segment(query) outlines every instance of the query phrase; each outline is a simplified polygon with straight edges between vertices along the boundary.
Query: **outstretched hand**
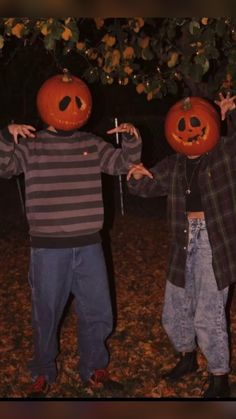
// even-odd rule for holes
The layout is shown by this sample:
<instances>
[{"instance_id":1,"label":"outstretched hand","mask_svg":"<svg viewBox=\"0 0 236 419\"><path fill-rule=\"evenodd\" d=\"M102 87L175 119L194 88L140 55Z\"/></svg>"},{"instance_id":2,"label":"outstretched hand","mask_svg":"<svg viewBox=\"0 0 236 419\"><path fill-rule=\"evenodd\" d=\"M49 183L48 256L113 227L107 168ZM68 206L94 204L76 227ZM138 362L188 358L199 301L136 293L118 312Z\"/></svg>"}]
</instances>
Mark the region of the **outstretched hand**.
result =
<instances>
[{"instance_id":1,"label":"outstretched hand","mask_svg":"<svg viewBox=\"0 0 236 419\"><path fill-rule=\"evenodd\" d=\"M138 164L133 164L130 169L127 175L127 180L128 180L133 176L136 180L140 180L143 176L146 176L150 178L151 179L153 179L153 175L152 174L149 170L144 167L142 163Z\"/></svg>"},{"instance_id":2,"label":"outstretched hand","mask_svg":"<svg viewBox=\"0 0 236 419\"><path fill-rule=\"evenodd\" d=\"M107 134L110 134L122 132L126 132L130 134L130 135L134 135L136 139L139 137L137 129L130 123L121 123L120 125L114 128L107 131Z\"/></svg>"},{"instance_id":3,"label":"outstretched hand","mask_svg":"<svg viewBox=\"0 0 236 419\"><path fill-rule=\"evenodd\" d=\"M234 100L236 99L236 95L232 96L230 96L230 92L229 91L226 95L226 97L221 93L219 93L219 96L220 100L215 100L215 103L220 107L221 113L221 119L224 120L227 113L229 111L235 108L236 106Z\"/></svg>"},{"instance_id":4,"label":"outstretched hand","mask_svg":"<svg viewBox=\"0 0 236 419\"><path fill-rule=\"evenodd\" d=\"M11 135L12 134L15 143L18 143L18 136L20 136L24 138L29 137L34 138L35 136L34 131L36 131L36 130L33 126L29 125L21 124L11 124L7 126L9 131Z\"/></svg>"}]
</instances>

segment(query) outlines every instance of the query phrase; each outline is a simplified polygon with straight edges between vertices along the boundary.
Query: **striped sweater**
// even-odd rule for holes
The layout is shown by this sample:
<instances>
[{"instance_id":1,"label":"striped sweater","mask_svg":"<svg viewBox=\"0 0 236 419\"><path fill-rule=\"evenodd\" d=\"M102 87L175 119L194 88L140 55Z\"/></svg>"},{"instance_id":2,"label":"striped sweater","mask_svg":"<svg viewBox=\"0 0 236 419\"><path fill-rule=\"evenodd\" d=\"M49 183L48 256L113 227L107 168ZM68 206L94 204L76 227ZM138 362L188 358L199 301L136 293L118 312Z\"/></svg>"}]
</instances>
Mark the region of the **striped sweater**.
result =
<instances>
[{"instance_id":1,"label":"striped sweater","mask_svg":"<svg viewBox=\"0 0 236 419\"><path fill-rule=\"evenodd\" d=\"M130 164L139 162L141 155L141 140L126 134L122 134L122 148L117 149L99 137L90 133L77 131L73 132L60 132L56 133L48 130L38 131L35 138L20 139L19 143L15 144L7 128L0 132L0 176L7 178L24 173L25 179L26 212L29 225L29 230L32 247L72 247L94 243L100 240L99 233L103 224L103 210L101 172L113 175L123 174L127 173Z\"/></svg>"}]
</instances>

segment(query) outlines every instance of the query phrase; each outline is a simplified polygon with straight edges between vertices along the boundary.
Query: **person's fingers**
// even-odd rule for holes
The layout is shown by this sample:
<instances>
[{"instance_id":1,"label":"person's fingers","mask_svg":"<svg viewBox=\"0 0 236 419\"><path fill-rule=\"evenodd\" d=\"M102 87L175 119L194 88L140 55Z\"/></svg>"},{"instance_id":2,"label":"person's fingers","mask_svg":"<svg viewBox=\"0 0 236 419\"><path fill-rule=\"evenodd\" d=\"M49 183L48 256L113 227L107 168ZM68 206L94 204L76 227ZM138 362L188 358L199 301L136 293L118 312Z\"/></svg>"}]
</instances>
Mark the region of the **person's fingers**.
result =
<instances>
[{"instance_id":1,"label":"person's fingers","mask_svg":"<svg viewBox=\"0 0 236 419\"><path fill-rule=\"evenodd\" d=\"M36 130L33 126L29 125L20 125L14 124L9 126L9 131L13 136L15 144L16 143L18 143L18 136L20 136L24 138L29 137L33 138L35 136L34 132L31 132Z\"/></svg>"},{"instance_id":2,"label":"person's fingers","mask_svg":"<svg viewBox=\"0 0 236 419\"><path fill-rule=\"evenodd\" d=\"M126 178L128 179L126 180L130 180L130 179L132 175L134 170L132 169L130 169L128 173Z\"/></svg>"},{"instance_id":3,"label":"person's fingers","mask_svg":"<svg viewBox=\"0 0 236 419\"><path fill-rule=\"evenodd\" d=\"M27 136L32 138L35 137L35 134L31 132L28 128L24 127L23 127L21 132L23 133L22 136L24 133L24 138Z\"/></svg>"},{"instance_id":4,"label":"person's fingers","mask_svg":"<svg viewBox=\"0 0 236 419\"><path fill-rule=\"evenodd\" d=\"M129 180L134 173L141 173L140 169L141 171L141 169L139 165L133 165L131 169L129 171L127 175L127 180Z\"/></svg>"},{"instance_id":5,"label":"person's fingers","mask_svg":"<svg viewBox=\"0 0 236 419\"><path fill-rule=\"evenodd\" d=\"M116 132L118 127L113 127L115 128L112 128L106 131L109 135L111 132L111 134L115 132Z\"/></svg>"},{"instance_id":6,"label":"person's fingers","mask_svg":"<svg viewBox=\"0 0 236 419\"><path fill-rule=\"evenodd\" d=\"M22 136L24 138L28 137L27 136L27 134L25 130L23 129L19 129L18 132L18 134Z\"/></svg>"},{"instance_id":7,"label":"person's fingers","mask_svg":"<svg viewBox=\"0 0 236 419\"><path fill-rule=\"evenodd\" d=\"M132 134L133 136L134 131L132 131L136 128L131 124L127 123L123 123L118 126L107 131L108 134L112 134L118 132L128 132Z\"/></svg>"},{"instance_id":8,"label":"person's fingers","mask_svg":"<svg viewBox=\"0 0 236 419\"><path fill-rule=\"evenodd\" d=\"M144 168L144 171L142 173L151 179L153 179L153 177L152 173L148 170Z\"/></svg>"},{"instance_id":9,"label":"person's fingers","mask_svg":"<svg viewBox=\"0 0 236 419\"><path fill-rule=\"evenodd\" d=\"M129 169L130 169L137 168L135 169L142 168L143 167L143 163L138 163L136 164L132 163L131 165L130 163Z\"/></svg>"},{"instance_id":10,"label":"person's fingers","mask_svg":"<svg viewBox=\"0 0 236 419\"><path fill-rule=\"evenodd\" d=\"M129 180L130 179L132 175L137 174L149 177L151 179L153 179L153 176L151 172L147 169L143 167L139 166L137 167L132 167L128 173L127 176L127 180Z\"/></svg>"},{"instance_id":11,"label":"person's fingers","mask_svg":"<svg viewBox=\"0 0 236 419\"><path fill-rule=\"evenodd\" d=\"M18 135L15 131L12 135L13 135L14 142L17 144L18 144Z\"/></svg>"},{"instance_id":12,"label":"person's fingers","mask_svg":"<svg viewBox=\"0 0 236 419\"><path fill-rule=\"evenodd\" d=\"M112 134L117 132L121 132L119 131L119 127L116 127L107 131L107 134Z\"/></svg>"},{"instance_id":13,"label":"person's fingers","mask_svg":"<svg viewBox=\"0 0 236 419\"><path fill-rule=\"evenodd\" d=\"M23 125L23 127L29 130L36 131L36 128L30 125Z\"/></svg>"},{"instance_id":14,"label":"person's fingers","mask_svg":"<svg viewBox=\"0 0 236 419\"><path fill-rule=\"evenodd\" d=\"M107 131L107 134L111 134L115 133L119 132L117 133L123 132L127 132L127 128L124 128L118 127Z\"/></svg>"},{"instance_id":15,"label":"person's fingers","mask_svg":"<svg viewBox=\"0 0 236 419\"><path fill-rule=\"evenodd\" d=\"M133 134L137 139L139 135L138 136L138 132L136 128L134 126L133 130Z\"/></svg>"}]
</instances>

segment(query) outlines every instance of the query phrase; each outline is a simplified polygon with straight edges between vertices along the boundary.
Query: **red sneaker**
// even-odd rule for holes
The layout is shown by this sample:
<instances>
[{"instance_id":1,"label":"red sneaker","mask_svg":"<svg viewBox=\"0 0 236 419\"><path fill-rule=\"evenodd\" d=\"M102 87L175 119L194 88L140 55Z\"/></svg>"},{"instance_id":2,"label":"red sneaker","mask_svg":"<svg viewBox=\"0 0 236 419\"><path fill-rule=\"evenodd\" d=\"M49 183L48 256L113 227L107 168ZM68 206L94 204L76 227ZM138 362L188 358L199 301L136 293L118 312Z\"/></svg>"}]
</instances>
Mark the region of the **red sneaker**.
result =
<instances>
[{"instance_id":1,"label":"red sneaker","mask_svg":"<svg viewBox=\"0 0 236 419\"><path fill-rule=\"evenodd\" d=\"M96 390L103 389L113 391L119 391L123 390L123 385L120 383L110 378L110 376L107 370L105 369L96 369L89 379L87 384L91 389Z\"/></svg>"},{"instance_id":2,"label":"red sneaker","mask_svg":"<svg viewBox=\"0 0 236 419\"><path fill-rule=\"evenodd\" d=\"M27 397L32 398L44 398L46 395L49 389L49 385L44 375L39 375L30 387L28 391Z\"/></svg>"}]
</instances>

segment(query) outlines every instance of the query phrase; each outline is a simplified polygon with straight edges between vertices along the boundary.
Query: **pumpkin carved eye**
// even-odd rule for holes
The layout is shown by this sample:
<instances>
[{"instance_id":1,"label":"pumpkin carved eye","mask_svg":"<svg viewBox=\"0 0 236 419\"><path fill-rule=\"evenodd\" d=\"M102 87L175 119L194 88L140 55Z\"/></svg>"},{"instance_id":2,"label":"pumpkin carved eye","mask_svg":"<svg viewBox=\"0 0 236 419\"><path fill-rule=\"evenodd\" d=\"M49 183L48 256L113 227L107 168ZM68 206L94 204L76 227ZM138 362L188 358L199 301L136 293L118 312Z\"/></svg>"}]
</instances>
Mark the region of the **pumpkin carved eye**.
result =
<instances>
[{"instance_id":1,"label":"pumpkin carved eye","mask_svg":"<svg viewBox=\"0 0 236 419\"><path fill-rule=\"evenodd\" d=\"M201 124L200 120L196 117L191 117L190 119L190 123L192 127L200 127L201 125Z\"/></svg>"},{"instance_id":2,"label":"pumpkin carved eye","mask_svg":"<svg viewBox=\"0 0 236 419\"><path fill-rule=\"evenodd\" d=\"M181 118L178 124L178 127L179 131L184 131L186 128L186 126L184 118Z\"/></svg>"},{"instance_id":3,"label":"pumpkin carved eye","mask_svg":"<svg viewBox=\"0 0 236 419\"><path fill-rule=\"evenodd\" d=\"M62 111L64 111L68 106L71 101L71 98L69 96L65 96L59 103L59 109Z\"/></svg>"},{"instance_id":4,"label":"pumpkin carved eye","mask_svg":"<svg viewBox=\"0 0 236 419\"><path fill-rule=\"evenodd\" d=\"M76 96L76 103L79 109L82 107L82 103L79 97Z\"/></svg>"}]
</instances>

